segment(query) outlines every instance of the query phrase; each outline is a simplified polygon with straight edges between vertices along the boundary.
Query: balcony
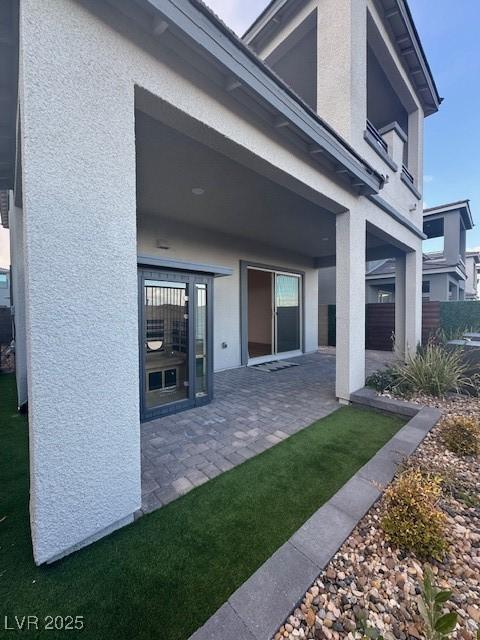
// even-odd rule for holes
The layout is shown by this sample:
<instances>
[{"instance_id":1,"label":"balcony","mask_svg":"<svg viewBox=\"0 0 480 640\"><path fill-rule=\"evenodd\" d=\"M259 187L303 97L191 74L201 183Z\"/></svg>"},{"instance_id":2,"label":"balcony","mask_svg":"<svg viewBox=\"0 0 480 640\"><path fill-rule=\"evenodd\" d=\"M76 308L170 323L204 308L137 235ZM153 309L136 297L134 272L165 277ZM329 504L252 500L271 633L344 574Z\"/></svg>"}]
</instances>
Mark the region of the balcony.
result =
<instances>
[{"instance_id":1,"label":"balcony","mask_svg":"<svg viewBox=\"0 0 480 640\"><path fill-rule=\"evenodd\" d=\"M371 121L367 119L366 124L366 128L364 132L364 139L377 153L393 171L397 171L398 167L389 153L388 145L380 133Z\"/></svg>"}]
</instances>

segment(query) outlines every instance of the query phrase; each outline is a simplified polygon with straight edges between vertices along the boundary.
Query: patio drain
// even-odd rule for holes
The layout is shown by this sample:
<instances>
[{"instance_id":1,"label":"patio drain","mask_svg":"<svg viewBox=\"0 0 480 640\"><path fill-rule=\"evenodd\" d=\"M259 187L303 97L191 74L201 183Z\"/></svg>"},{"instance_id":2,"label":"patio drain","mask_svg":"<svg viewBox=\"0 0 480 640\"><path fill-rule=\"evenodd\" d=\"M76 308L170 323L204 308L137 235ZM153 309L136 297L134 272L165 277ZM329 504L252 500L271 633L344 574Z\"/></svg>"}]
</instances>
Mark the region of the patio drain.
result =
<instances>
[{"instance_id":1,"label":"patio drain","mask_svg":"<svg viewBox=\"0 0 480 640\"><path fill-rule=\"evenodd\" d=\"M288 368L290 367L299 366L300 363L291 362L283 361L274 361L270 362L263 363L256 365L254 365L251 367L260 371L269 372L273 372Z\"/></svg>"}]
</instances>

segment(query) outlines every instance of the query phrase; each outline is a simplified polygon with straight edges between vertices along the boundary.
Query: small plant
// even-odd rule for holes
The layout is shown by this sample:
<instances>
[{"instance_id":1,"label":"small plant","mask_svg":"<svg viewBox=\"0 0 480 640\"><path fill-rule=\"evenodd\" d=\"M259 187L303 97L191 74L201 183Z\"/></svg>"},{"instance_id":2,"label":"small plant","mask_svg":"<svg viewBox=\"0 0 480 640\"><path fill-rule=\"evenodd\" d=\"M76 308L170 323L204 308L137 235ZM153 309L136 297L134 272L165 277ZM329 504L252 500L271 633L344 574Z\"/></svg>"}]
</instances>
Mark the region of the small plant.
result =
<instances>
[{"instance_id":1,"label":"small plant","mask_svg":"<svg viewBox=\"0 0 480 640\"><path fill-rule=\"evenodd\" d=\"M450 391L457 391L468 382L466 375L467 367L463 362L463 351L458 349L448 349L431 341L424 347L414 356L410 356L405 364L397 366L395 372L397 380L397 387L402 388L410 388L422 393L435 396L443 396Z\"/></svg>"},{"instance_id":2,"label":"small plant","mask_svg":"<svg viewBox=\"0 0 480 640\"><path fill-rule=\"evenodd\" d=\"M441 436L444 443L449 450L460 456L476 456L480 455L480 420L471 417L459 416L452 416L444 422L441 427Z\"/></svg>"},{"instance_id":3,"label":"small plant","mask_svg":"<svg viewBox=\"0 0 480 640\"><path fill-rule=\"evenodd\" d=\"M446 516L438 507L438 501L441 495L441 489L442 479L438 476L422 474L419 470L413 468L403 472L392 485L387 488L384 495L384 506L381 524L388 540L400 547L413 551L419 558L430 558L441 559L447 546L445 531Z\"/></svg>"},{"instance_id":4,"label":"small plant","mask_svg":"<svg viewBox=\"0 0 480 640\"><path fill-rule=\"evenodd\" d=\"M390 368L382 369L375 372L367 378L366 383L367 386L375 389L380 392L391 391L395 388L397 381L396 369L391 367Z\"/></svg>"},{"instance_id":5,"label":"small plant","mask_svg":"<svg viewBox=\"0 0 480 640\"><path fill-rule=\"evenodd\" d=\"M361 610L356 616L356 630L361 636L362 640L384 640L383 636L380 633L375 627L369 626L368 621L368 612L365 610Z\"/></svg>"},{"instance_id":6,"label":"small plant","mask_svg":"<svg viewBox=\"0 0 480 640\"><path fill-rule=\"evenodd\" d=\"M457 612L442 613L443 607L453 594L449 591L441 591L434 585L432 573L428 566L424 572L423 588L418 602L419 610L424 622L424 629L426 640L445 640L455 628L457 621Z\"/></svg>"}]
</instances>

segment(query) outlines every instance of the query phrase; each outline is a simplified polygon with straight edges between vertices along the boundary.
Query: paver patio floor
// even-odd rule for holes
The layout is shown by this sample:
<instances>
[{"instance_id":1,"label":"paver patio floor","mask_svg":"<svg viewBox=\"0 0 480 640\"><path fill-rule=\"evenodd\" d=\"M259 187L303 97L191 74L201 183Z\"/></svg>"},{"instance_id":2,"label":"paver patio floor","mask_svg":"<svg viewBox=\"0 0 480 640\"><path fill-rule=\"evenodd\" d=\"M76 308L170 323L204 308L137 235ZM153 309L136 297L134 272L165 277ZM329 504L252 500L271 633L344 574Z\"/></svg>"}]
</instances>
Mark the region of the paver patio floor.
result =
<instances>
[{"instance_id":1,"label":"paver patio floor","mask_svg":"<svg viewBox=\"0 0 480 640\"><path fill-rule=\"evenodd\" d=\"M214 374L214 399L210 404L148 422L141 425L142 473L142 511L146 513L165 505L191 489L265 450L339 407L334 394L335 378L335 349L324 348L316 352L290 359L300 365L273 372L261 371L251 367L234 369ZM393 356L389 353L367 352L366 363L367 374L389 362Z\"/></svg>"}]
</instances>

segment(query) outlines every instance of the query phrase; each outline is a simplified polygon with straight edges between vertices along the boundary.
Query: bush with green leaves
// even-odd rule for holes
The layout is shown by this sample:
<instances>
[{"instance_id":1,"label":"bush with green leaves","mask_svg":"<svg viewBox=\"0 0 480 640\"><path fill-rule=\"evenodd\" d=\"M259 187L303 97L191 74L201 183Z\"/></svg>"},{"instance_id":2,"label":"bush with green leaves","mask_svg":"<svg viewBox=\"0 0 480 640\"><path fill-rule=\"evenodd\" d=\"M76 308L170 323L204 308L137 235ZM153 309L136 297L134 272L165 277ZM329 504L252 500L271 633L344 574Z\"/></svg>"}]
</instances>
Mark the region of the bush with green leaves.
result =
<instances>
[{"instance_id":1,"label":"bush with green leaves","mask_svg":"<svg viewBox=\"0 0 480 640\"><path fill-rule=\"evenodd\" d=\"M441 560L447 547L447 542L445 529L446 523L446 515L439 509L438 504L442 490L442 477L431 475L424 475L420 470L413 468L405 471L385 490L383 504L383 511L380 523L387 539L396 546L413 552L419 557L424 559L431 558Z\"/></svg>"},{"instance_id":2,"label":"bush with green leaves","mask_svg":"<svg viewBox=\"0 0 480 640\"><path fill-rule=\"evenodd\" d=\"M397 389L412 389L417 392L435 396L442 396L451 391L457 392L469 382L466 375L467 367L463 361L463 351L459 349L450 350L429 340L429 343L414 356L409 356L405 364L397 366L395 372L397 380Z\"/></svg>"},{"instance_id":3,"label":"bush with green leaves","mask_svg":"<svg viewBox=\"0 0 480 640\"><path fill-rule=\"evenodd\" d=\"M459 456L476 456L480 455L480 420L474 417L460 416L451 416L443 422L440 428L441 438L448 449Z\"/></svg>"},{"instance_id":4,"label":"bush with green leaves","mask_svg":"<svg viewBox=\"0 0 480 640\"><path fill-rule=\"evenodd\" d=\"M395 389L397 382L397 376L396 369L392 367L379 370L369 376L366 381L367 386L375 389L380 392L391 391Z\"/></svg>"},{"instance_id":5,"label":"bush with green leaves","mask_svg":"<svg viewBox=\"0 0 480 640\"><path fill-rule=\"evenodd\" d=\"M424 571L424 577L420 595L418 601L418 606L423 622L423 630L426 640L447 640L450 635L454 630L458 619L458 614L455 612L444 612L444 608L446 604L452 596L452 592L438 589L434 583L433 575L428 565ZM361 636L362 640L385 640L379 630L372 624L368 621L368 612L365 610L360 610L356 616L356 630ZM477 639L480 640L480 628L477 633Z\"/></svg>"},{"instance_id":6,"label":"bush with green leaves","mask_svg":"<svg viewBox=\"0 0 480 640\"><path fill-rule=\"evenodd\" d=\"M424 572L423 588L418 602L419 610L423 620L424 626L424 631L426 640L445 640L454 631L458 617L456 612L443 612L444 606L452 595L451 591L442 591L435 586L432 573L428 566Z\"/></svg>"}]
</instances>

